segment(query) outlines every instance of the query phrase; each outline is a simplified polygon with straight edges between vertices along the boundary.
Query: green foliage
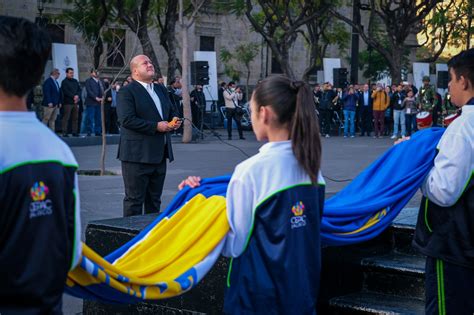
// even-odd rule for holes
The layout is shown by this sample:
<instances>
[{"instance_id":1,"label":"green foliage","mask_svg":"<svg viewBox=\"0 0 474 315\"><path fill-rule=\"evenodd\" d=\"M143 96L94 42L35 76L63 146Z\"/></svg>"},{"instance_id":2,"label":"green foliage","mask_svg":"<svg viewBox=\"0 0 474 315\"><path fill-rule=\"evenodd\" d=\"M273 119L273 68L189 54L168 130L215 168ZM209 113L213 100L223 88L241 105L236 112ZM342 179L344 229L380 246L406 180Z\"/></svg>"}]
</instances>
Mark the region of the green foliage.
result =
<instances>
[{"instance_id":1,"label":"green foliage","mask_svg":"<svg viewBox=\"0 0 474 315\"><path fill-rule=\"evenodd\" d=\"M255 58L258 54L260 45L259 45L255 43L246 43L248 44L243 43L236 47L235 54L236 52L236 59L240 61L250 70L249 68L250 64Z\"/></svg>"}]
</instances>

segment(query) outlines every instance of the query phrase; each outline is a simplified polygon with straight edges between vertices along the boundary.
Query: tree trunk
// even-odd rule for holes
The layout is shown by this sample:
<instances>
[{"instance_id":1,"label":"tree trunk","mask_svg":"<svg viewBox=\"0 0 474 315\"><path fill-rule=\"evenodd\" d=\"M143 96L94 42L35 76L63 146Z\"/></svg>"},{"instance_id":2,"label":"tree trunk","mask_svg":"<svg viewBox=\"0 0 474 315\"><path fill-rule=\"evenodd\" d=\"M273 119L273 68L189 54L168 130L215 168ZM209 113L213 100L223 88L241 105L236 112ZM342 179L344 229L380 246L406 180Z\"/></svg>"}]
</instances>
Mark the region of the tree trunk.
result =
<instances>
[{"instance_id":1,"label":"tree trunk","mask_svg":"<svg viewBox=\"0 0 474 315\"><path fill-rule=\"evenodd\" d=\"M246 101L249 101L250 100L249 91L249 83L251 71L250 72L250 67L251 66L247 65L247 71L246 84L245 88L246 96Z\"/></svg>"},{"instance_id":2,"label":"tree trunk","mask_svg":"<svg viewBox=\"0 0 474 315\"><path fill-rule=\"evenodd\" d=\"M401 71L402 67L401 63L402 53L402 48L396 47L392 50L392 58L390 61L389 66L391 78L392 80L392 84L396 84L398 85L401 81Z\"/></svg>"},{"instance_id":3,"label":"tree trunk","mask_svg":"<svg viewBox=\"0 0 474 315\"><path fill-rule=\"evenodd\" d=\"M466 41L466 50L470 49L471 45L471 34L472 34L471 30L473 18L474 4L474 0L469 0L468 9L468 15Z\"/></svg>"},{"instance_id":4,"label":"tree trunk","mask_svg":"<svg viewBox=\"0 0 474 315\"><path fill-rule=\"evenodd\" d=\"M101 38L100 35L99 36L96 43L95 43L93 51L93 56L94 68L96 69L99 67L100 63L100 58L103 53L103 43Z\"/></svg>"},{"instance_id":5,"label":"tree trunk","mask_svg":"<svg viewBox=\"0 0 474 315\"><path fill-rule=\"evenodd\" d=\"M182 43L182 64L184 65L182 71L182 77L181 81L182 85L183 112L184 119L183 134L182 143L188 143L192 141L192 130L191 119L192 119L190 103L190 98L188 80L188 68L185 66L189 63L188 60L188 28L184 21L183 16L183 0L179 0L179 14L181 31Z\"/></svg>"},{"instance_id":6,"label":"tree trunk","mask_svg":"<svg viewBox=\"0 0 474 315\"><path fill-rule=\"evenodd\" d=\"M137 32L137 36L140 42L141 46L142 46L143 54L149 57L153 64L155 69L155 73L158 75L161 75L161 69L156 55L150 39L149 36L148 31L146 27L140 27Z\"/></svg>"},{"instance_id":7,"label":"tree trunk","mask_svg":"<svg viewBox=\"0 0 474 315\"><path fill-rule=\"evenodd\" d=\"M303 76L303 80L308 83L310 74L312 73L319 68L318 61L319 55L318 57L319 51L318 47L319 43L319 38L315 38L317 39L313 39L310 48L310 58L309 65L305 70Z\"/></svg>"},{"instance_id":8,"label":"tree trunk","mask_svg":"<svg viewBox=\"0 0 474 315\"><path fill-rule=\"evenodd\" d=\"M176 70L178 69L178 60L177 55L176 42L174 38L173 39L168 41L168 49L169 47L168 54L168 70L167 74L168 76L168 80L174 78L176 74ZM172 34L175 34L174 30Z\"/></svg>"},{"instance_id":9,"label":"tree trunk","mask_svg":"<svg viewBox=\"0 0 474 315\"><path fill-rule=\"evenodd\" d=\"M286 45L281 45L284 47L280 47L279 51L275 51L272 47L272 53L275 54L277 59L280 64L282 72L290 78L295 79L294 73L293 70L290 65L289 60L289 53L288 49Z\"/></svg>"}]
</instances>

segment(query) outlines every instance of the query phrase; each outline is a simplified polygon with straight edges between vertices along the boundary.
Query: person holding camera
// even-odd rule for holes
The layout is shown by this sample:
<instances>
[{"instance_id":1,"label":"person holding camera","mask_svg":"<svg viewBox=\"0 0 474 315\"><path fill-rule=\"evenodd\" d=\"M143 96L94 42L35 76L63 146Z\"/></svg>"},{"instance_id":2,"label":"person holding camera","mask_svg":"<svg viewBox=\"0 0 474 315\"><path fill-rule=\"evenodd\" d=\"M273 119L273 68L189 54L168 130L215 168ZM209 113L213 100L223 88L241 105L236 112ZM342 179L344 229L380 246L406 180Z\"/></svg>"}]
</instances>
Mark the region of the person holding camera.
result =
<instances>
[{"instance_id":1,"label":"person holding camera","mask_svg":"<svg viewBox=\"0 0 474 315\"><path fill-rule=\"evenodd\" d=\"M245 138L242 131L241 120L243 113L243 108L239 106L238 102L244 97L240 88L236 86L235 82L229 82L228 87L224 90L223 94L225 102L226 110L227 126L228 136L228 140L232 140L232 119L234 119L236 123L240 139L245 141Z\"/></svg>"}]
</instances>

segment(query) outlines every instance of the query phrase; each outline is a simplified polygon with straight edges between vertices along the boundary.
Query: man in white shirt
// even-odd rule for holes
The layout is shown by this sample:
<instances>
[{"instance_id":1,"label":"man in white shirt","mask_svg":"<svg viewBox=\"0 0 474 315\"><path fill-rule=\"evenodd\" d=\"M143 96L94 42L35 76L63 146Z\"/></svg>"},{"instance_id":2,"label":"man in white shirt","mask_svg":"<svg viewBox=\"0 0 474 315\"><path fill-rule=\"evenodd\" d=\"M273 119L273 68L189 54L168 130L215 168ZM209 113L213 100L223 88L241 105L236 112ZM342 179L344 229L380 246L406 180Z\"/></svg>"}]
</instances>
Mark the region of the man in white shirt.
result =
<instances>
[{"instance_id":1,"label":"man in white shirt","mask_svg":"<svg viewBox=\"0 0 474 315\"><path fill-rule=\"evenodd\" d=\"M181 125L181 121L170 123L178 115L172 105L165 87L161 85L151 83L155 74L153 65L148 57L144 55L137 55L129 62L133 81L119 91L117 99L117 114L120 125L120 140L118 152L118 158L122 163L122 172L125 189L124 208L123 206L124 216L139 215L143 213L155 213L160 211L161 198L166 172L166 160L173 161L173 154L169 132L178 129Z\"/></svg>"}]
</instances>

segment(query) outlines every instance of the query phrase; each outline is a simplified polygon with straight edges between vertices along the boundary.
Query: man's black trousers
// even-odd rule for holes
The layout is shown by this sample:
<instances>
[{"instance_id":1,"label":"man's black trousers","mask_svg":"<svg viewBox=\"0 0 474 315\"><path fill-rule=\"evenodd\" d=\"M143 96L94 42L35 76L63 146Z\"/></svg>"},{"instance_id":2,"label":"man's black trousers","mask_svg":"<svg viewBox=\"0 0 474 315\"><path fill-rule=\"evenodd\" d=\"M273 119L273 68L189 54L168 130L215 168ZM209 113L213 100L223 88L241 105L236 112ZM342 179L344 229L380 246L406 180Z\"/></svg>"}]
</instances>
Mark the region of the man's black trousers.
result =
<instances>
[{"instance_id":1,"label":"man's black trousers","mask_svg":"<svg viewBox=\"0 0 474 315\"><path fill-rule=\"evenodd\" d=\"M122 161L122 173L125 189L125 197L123 203L123 217L143 214L143 208L145 214L152 213L156 213L160 211L161 199L166 173L166 158L163 158L162 162L158 164L152 164L129 162Z\"/></svg>"}]
</instances>

